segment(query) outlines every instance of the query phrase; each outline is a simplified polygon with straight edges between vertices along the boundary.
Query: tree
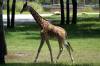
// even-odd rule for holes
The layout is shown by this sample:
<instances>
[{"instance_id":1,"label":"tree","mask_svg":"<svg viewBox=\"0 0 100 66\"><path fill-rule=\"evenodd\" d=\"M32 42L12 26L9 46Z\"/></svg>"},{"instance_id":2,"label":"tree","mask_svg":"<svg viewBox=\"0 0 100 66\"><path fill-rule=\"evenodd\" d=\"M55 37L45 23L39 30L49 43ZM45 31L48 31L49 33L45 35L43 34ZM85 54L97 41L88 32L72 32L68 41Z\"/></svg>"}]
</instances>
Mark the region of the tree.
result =
<instances>
[{"instance_id":1,"label":"tree","mask_svg":"<svg viewBox=\"0 0 100 66\"><path fill-rule=\"evenodd\" d=\"M2 10L2 0L0 0L0 64L4 64L5 62L4 56L5 56L7 52L6 49L6 45L5 40L3 27L3 23Z\"/></svg>"},{"instance_id":2,"label":"tree","mask_svg":"<svg viewBox=\"0 0 100 66\"><path fill-rule=\"evenodd\" d=\"M52 5L53 5L54 1L55 0L50 0Z\"/></svg>"},{"instance_id":3,"label":"tree","mask_svg":"<svg viewBox=\"0 0 100 66\"><path fill-rule=\"evenodd\" d=\"M65 20L64 9L64 1L62 0L60 0L60 4L61 10L61 21L60 25L64 25L65 24Z\"/></svg>"},{"instance_id":4,"label":"tree","mask_svg":"<svg viewBox=\"0 0 100 66\"><path fill-rule=\"evenodd\" d=\"M9 0L7 0L7 28L10 28L10 9Z\"/></svg>"},{"instance_id":5,"label":"tree","mask_svg":"<svg viewBox=\"0 0 100 66\"><path fill-rule=\"evenodd\" d=\"M72 20L72 24L76 24L77 22L77 0L72 0L73 8L73 15Z\"/></svg>"},{"instance_id":6,"label":"tree","mask_svg":"<svg viewBox=\"0 0 100 66\"><path fill-rule=\"evenodd\" d=\"M69 24L70 22L70 11L69 4L69 0L66 0L66 24Z\"/></svg>"},{"instance_id":7,"label":"tree","mask_svg":"<svg viewBox=\"0 0 100 66\"><path fill-rule=\"evenodd\" d=\"M100 18L100 0L99 1L99 20Z\"/></svg>"},{"instance_id":8,"label":"tree","mask_svg":"<svg viewBox=\"0 0 100 66\"><path fill-rule=\"evenodd\" d=\"M12 7L12 12L11 23L11 28L14 28L15 18L15 12L16 4L16 0L13 0Z\"/></svg>"},{"instance_id":9,"label":"tree","mask_svg":"<svg viewBox=\"0 0 100 66\"><path fill-rule=\"evenodd\" d=\"M34 0L29 0L31 2Z\"/></svg>"}]
</instances>

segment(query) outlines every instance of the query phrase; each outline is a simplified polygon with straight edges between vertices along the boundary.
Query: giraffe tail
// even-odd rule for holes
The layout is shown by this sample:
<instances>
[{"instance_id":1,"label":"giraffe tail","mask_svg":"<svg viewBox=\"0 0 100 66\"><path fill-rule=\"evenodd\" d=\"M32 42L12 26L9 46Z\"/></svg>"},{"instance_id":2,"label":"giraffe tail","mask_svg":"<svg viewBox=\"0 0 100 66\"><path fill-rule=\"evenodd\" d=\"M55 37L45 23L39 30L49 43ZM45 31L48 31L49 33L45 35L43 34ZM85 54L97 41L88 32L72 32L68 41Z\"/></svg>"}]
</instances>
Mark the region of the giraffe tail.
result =
<instances>
[{"instance_id":1,"label":"giraffe tail","mask_svg":"<svg viewBox=\"0 0 100 66\"><path fill-rule=\"evenodd\" d=\"M69 42L65 41L64 44L64 46L73 52L74 51L72 47Z\"/></svg>"}]
</instances>

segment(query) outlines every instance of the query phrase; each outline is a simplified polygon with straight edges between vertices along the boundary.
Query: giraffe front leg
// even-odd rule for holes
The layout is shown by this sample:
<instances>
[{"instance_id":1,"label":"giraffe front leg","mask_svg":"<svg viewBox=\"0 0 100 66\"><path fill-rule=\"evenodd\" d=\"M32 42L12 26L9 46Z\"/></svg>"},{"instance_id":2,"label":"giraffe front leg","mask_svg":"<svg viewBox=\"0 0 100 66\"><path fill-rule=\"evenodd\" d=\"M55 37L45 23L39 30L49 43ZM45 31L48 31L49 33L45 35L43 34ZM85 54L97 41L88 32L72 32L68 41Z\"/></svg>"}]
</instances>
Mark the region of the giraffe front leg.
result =
<instances>
[{"instance_id":1,"label":"giraffe front leg","mask_svg":"<svg viewBox=\"0 0 100 66\"><path fill-rule=\"evenodd\" d=\"M41 42L39 47L38 50L37 54L35 58L34 62L36 62L38 58L40 52L45 40L43 36L41 36Z\"/></svg>"},{"instance_id":2,"label":"giraffe front leg","mask_svg":"<svg viewBox=\"0 0 100 66\"><path fill-rule=\"evenodd\" d=\"M60 48L59 51L58 55L56 59L56 64L57 62L57 61L59 58L63 50L63 48Z\"/></svg>"},{"instance_id":3,"label":"giraffe front leg","mask_svg":"<svg viewBox=\"0 0 100 66\"><path fill-rule=\"evenodd\" d=\"M51 58L51 62L53 62L53 59L51 47L49 41L47 37L46 42L49 49Z\"/></svg>"},{"instance_id":4,"label":"giraffe front leg","mask_svg":"<svg viewBox=\"0 0 100 66\"><path fill-rule=\"evenodd\" d=\"M63 46L62 45L63 41L60 39L58 39L59 47L59 51L58 55L56 59L56 63L59 58L63 50Z\"/></svg>"}]
</instances>

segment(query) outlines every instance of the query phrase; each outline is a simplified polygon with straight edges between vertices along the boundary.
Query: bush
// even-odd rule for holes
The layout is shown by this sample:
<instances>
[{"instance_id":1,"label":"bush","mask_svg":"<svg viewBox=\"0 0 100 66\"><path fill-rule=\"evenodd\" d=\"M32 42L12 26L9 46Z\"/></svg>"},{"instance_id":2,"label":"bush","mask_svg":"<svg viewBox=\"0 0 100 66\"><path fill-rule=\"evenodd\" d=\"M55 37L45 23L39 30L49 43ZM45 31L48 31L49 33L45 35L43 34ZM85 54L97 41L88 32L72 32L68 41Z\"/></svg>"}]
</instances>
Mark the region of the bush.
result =
<instances>
[{"instance_id":1,"label":"bush","mask_svg":"<svg viewBox=\"0 0 100 66\"><path fill-rule=\"evenodd\" d=\"M88 6L83 8L83 12L93 12L93 8Z\"/></svg>"},{"instance_id":2,"label":"bush","mask_svg":"<svg viewBox=\"0 0 100 66\"><path fill-rule=\"evenodd\" d=\"M28 5L32 6L36 11L40 13L44 12L42 5L35 2L28 2ZM20 1L16 3L16 11L19 12L20 12L20 11L22 8L24 3Z\"/></svg>"},{"instance_id":3,"label":"bush","mask_svg":"<svg viewBox=\"0 0 100 66\"><path fill-rule=\"evenodd\" d=\"M44 10L41 4L40 4L36 2L29 2L29 6L30 4L36 11L40 13L44 12Z\"/></svg>"},{"instance_id":4,"label":"bush","mask_svg":"<svg viewBox=\"0 0 100 66\"><path fill-rule=\"evenodd\" d=\"M36 11L40 13L44 12L44 10L41 4L34 2L28 2L29 5L33 7ZM21 8L22 9L24 2L22 1L17 1L16 4L16 12L20 12ZM10 0L10 12L11 10L12 4L12 0ZM7 5L5 1L4 5L4 9L7 9Z\"/></svg>"},{"instance_id":5,"label":"bush","mask_svg":"<svg viewBox=\"0 0 100 66\"><path fill-rule=\"evenodd\" d=\"M17 2L16 3L16 12L20 12L23 6L24 2L20 1L19 1Z\"/></svg>"},{"instance_id":6,"label":"bush","mask_svg":"<svg viewBox=\"0 0 100 66\"><path fill-rule=\"evenodd\" d=\"M3 9L7 9L7 1L4 1L3 4ZM10 8L11 11L12 4L12 0L8 0L11 2L9 2Z\"/></svg>"},{"instance_id":7,"label":"bush","mask_svg":"<svg viewBox=\"0 0 100 66\"><path fill-rule=\"evenodd\" d=\"M87 17L88 16L87 12L82 12L82 16Z\"/></svg>"}]
</instances>

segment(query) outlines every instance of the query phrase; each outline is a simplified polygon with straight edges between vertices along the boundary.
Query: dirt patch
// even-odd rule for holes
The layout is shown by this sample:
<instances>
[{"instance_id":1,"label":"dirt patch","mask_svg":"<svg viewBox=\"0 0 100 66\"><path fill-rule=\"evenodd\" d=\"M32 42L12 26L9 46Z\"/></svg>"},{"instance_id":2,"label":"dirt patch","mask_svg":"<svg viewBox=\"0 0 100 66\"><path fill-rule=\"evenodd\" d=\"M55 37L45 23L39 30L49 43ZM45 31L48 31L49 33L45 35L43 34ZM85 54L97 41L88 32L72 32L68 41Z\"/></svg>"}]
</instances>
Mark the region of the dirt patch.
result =
<instances>
[{"instance_id":1,"label":"dirt patch","mask_svg":"<svg viewBox=\"0 0 100 66\"><path fill-rule=\"evenodd\" d=\"M18 58L28 57L32 57L33 54L29 52L15 52L17 53L13 52L9 52L6 57L8 59L17 59L15 58L19 59Z\"/></svg>"}]
</instances>

